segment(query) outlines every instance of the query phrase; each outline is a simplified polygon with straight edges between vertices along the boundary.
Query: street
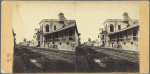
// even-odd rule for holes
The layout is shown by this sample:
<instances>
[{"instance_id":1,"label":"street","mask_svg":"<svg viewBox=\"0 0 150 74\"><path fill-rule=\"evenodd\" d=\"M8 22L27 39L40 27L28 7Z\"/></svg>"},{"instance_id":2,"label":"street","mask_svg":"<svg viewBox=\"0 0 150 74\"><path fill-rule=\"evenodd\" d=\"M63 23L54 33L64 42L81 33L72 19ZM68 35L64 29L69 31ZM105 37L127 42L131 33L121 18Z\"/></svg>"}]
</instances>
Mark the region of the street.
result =
<instances>
[{"instance_id":1,"label":"street","mask_svg":"<svg viewBox=\"0 0 150 74\"><path fill-rule=\"evenodd\" d=\"M90 47L86 47L86 51L85 56L88 63L89 69L88 68L87 72L139 72L139 52L135 51L124 50L114 49L104 48Z\"/></svg>"},{"instance_id":2,"label":"street","mask_svg":"<svg viewBox=\"0 0 150 74\"><path fill-rule=\"evenodd\" d=\"M87 59L89 66L89 72L139 72L139 60L138 56L139 56L138 52L129 51L123 50L118 50L103 48L98 48L94 49L92 46L92 48L88 48L87 51L86 59Z\"/></svg>"},{"instance_id":3,"label":"street","mask_svg":"<svg viewBox=\"0 0 150 74\"><path fill-rule=\"evenodd\" d=\"M78 72L76 73L95 72L139 72L139 52L135 51L124 50L114 49L105 48L97 47L84 47L86 48L78 47L77 46L76 51L71 51L57 50L51 49L41 48L26 46L22 46L22 47L14 49L14 57L15 57L21 56L18 58L22 60L18 60L16 57L17 60L18 61L14 61L14 73L22 72L27 73L46 73L51 72L49 73L69 72L73 73ZM17 66L21 66L21 69L23 66L23 69L19 71L20 67Z\"/></svg>"},{"instance_id":4,"label":"street","mask_svg":"<svg viewBox=\"0 0 150 74\"><path fill-rule=\"evenodd\" d=\"M27 73L35 73L50 72L75 72L75 52L71 51L55 50L49 50L44 48L28 47L22 47L18 49L16 47L15 49L14 56L21 56L22 58L22 60L24 63L25 68ZM13 71L20 72L16 70L15 70Z\"/></svg>"}]
</instances>

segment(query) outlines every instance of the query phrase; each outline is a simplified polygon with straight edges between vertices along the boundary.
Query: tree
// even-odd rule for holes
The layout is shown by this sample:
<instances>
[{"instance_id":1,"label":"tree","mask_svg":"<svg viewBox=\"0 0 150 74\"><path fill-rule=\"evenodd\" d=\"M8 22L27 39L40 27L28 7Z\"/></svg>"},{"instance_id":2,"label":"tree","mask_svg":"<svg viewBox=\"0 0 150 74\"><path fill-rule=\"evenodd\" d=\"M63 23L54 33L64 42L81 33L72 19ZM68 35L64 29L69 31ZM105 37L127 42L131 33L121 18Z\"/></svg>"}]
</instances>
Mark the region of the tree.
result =
<instances>
[{"instance_id":1,"label":"tree","mask_svg":"<svg viewBox=\"0 0 150 74\"><path fill-rule=\"evenodd\" d=\"M91 42L91 38L88 38L88 41Z\"/></svg>"},{"instance_id":2,"label":"tree","mask_svg":"<svg viewBox=\"0 0 150 74\"><path fill-rule=\"evenodd\" d=\"M32 42L34 46L34 40L32 38Z\"/></svg>"},{"instance_id":3,"label":"tree","mask_svg":"<svg viewBox=\"0 0 150 74\"><path fill-rule=\"evenodd\" d=\"M26 40L28 39L24 38L24 42L28 41Z\"/></svg>"},{"instance_id":4,"label":"tree","mask_svg":"<svg viewBox=\"0 0 150 74\"><path fill-rule=\"evenodd\" d=\"M30 43L33 41L29 40L29 44Z\"/></svg>"}]
</instances>

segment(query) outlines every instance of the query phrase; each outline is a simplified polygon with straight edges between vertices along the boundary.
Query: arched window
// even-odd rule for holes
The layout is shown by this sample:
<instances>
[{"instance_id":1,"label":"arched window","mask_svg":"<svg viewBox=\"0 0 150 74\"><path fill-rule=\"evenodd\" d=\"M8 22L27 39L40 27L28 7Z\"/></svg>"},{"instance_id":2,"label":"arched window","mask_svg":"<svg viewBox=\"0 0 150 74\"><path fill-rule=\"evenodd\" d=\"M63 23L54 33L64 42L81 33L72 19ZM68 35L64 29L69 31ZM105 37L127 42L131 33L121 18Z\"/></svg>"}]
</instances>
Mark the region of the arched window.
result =
<instances>
[{"instance_id":1,"label":"arched window","mask_svg":"<svg viewBox=\"0 0 150 74\"><path fill-rule=\"evenodd\" d=\"M111 24L110 27L110 32L113 32L114 30L113 24Z\"/></svg>"},{"instance_id":2,"label":"arched window","mask_svg":"<svg viewBox=\"0 0 150 74\"><path fill-rule=\"evenodd\" d=\"M46 32L49 32L49 25L47 23L46 28Z\"/></svg>"},{"instance_id":3,"label":"arched window","mask_svg":"<svg viewBox=\"0 0 150 74\"><path fill-rule=\"evenodd\" d=\"M56 30L56 26L54 26L54 30Z\"/></svg>"}]
</instances>

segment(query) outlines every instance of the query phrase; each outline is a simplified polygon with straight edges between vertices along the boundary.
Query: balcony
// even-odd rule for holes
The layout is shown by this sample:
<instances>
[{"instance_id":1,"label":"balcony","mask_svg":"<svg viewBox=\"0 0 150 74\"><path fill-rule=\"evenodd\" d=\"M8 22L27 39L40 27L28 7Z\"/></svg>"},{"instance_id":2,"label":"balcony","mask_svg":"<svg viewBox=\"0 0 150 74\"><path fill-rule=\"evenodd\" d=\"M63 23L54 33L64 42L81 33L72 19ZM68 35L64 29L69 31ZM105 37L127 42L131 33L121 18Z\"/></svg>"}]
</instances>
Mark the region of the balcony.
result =
<instances>
[{"instance_id":1,"label":"balcony","mask_svg":"<svg viewBox=\"0 0 150 74\"><path fill-rule=\"evenodd\" d=\"M65 41L66 41L66 38L63 38L60 40Z\"/></svg>"},{"instance_id":2,"label":"balcony","mask_svg":"<svg viewBox=\"0 0 150 74\"><path fill-rule=\"evenodd\" d=\"M108 41L109 43L112 42L116 42L118 40L116 39L112 39Z\"/></svg>"},{"instance_id":3,"label":"balcony","mask_svg":"<svg viewBox=\"0 0 150 74\"><path fill-rule=\"evenodd\" d=\"M53 39L49 39L45 40L45 42L51 42L52 40Z\"/></svg>"},{"instance_id":4,"label":"balcony","mask_svg":"<svg viewBox=\"0 0 150 74\"><path fill-rule=\"evenodd\" d=\"M124 41L124 38L119 38L119 41Z\"/></svg>"},{"instance_id":5,"label":"balcony","mask_svg":"<svg viewBox=\"0 0 150 74\"><path fill-rule=\"evenodd\" d=\"M69 40L70 41L75 41L75 36L68 36L70 37L60 38L55 38L54 41L64 41L62 42L67 41ZM54 40L52 39L49 39L45 40L45 42L50 42Z\"/></svg>"},{"instance_id":6,"label":"balcony","mask_svg":"<svg viewBox=\"0 0 150 74\"><path fill-rule=\"evenodd\" d=\"M136 38L131 39L133 38L129 38L123 39L125 38L113 39L112 39L107 42L115 42L119 41L130 42L131 40L135 40L133 41L138 40L137 36Z\"/></svg>"},{"instance_id":7,"label":"balcony","mask_svg":"<svg viewBox=\"0 0 150 74\"><path fill-rule=\"evenodd\" d=\"M133 36L133 41L138 41L138 37L137 36Z\"/></svg>"},{"instance_id":8,"label":"balcony","mask_svg":"<svg viewBox=\"0 0 150 74\"><path fill-rule=\"evenodd\" d=\"M55 38L54 41L66 41L66 38Z\"/></svg>"},{"instance_id":9,"label":"balcony","mask_svg":"<svg viewBox=\"0 0 150 74\"><path fill-rule=\"evenodd\" d=\"M54 41L59 41L59 38L55 38Z\"/></svg>"},{"instance_id":10,"label":"balcony","mask_svg":"<svg viewBox=\"0 0 150 74\"><path fill-rule=\"evenodd\" d=\"M69 40L75 40L75 36L69 36Z\"/></svg>"}]
</instances>

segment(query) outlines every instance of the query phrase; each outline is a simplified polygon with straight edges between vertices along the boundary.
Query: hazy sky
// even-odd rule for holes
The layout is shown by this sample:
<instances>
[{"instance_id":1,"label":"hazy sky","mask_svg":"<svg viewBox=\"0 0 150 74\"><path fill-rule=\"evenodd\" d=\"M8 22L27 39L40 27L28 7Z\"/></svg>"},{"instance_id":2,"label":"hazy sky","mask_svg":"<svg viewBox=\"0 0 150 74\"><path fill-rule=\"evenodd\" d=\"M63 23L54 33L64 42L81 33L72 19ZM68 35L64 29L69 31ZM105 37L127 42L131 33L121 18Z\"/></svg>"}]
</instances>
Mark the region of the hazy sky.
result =
<instances>
[{"instance_id":1,"label":"hazy sky","mask_svg":"<svg viewBox=\"0 0 150 74\"><path fill-rule=\"evenodd\" d=\"M18 44L21 41L23 41L23 38L27 38L27 40L32 40L35 32L35 28L40 28L39 22L43 19L58 19L58 15L60 12L64 13L64 16L69 20L76 20L77 28L78 28L78 32L81 33L81 42L87 41L90 36L91 40L95 40L98 39L99 28L103 28L104 27L103 22L108 19L123 19L122 13L127 12L129 15L131 19L139 19L139 2L131 1L133 2L118 1L120 2L108 1L102 1L78 2L62 2L64 1L58 2L37 2L39 1L33 2L15 2L14 0L12 8L13 14L13 25L14 31L16 34L16 40Z\"/></svg>"}]
</instances>

